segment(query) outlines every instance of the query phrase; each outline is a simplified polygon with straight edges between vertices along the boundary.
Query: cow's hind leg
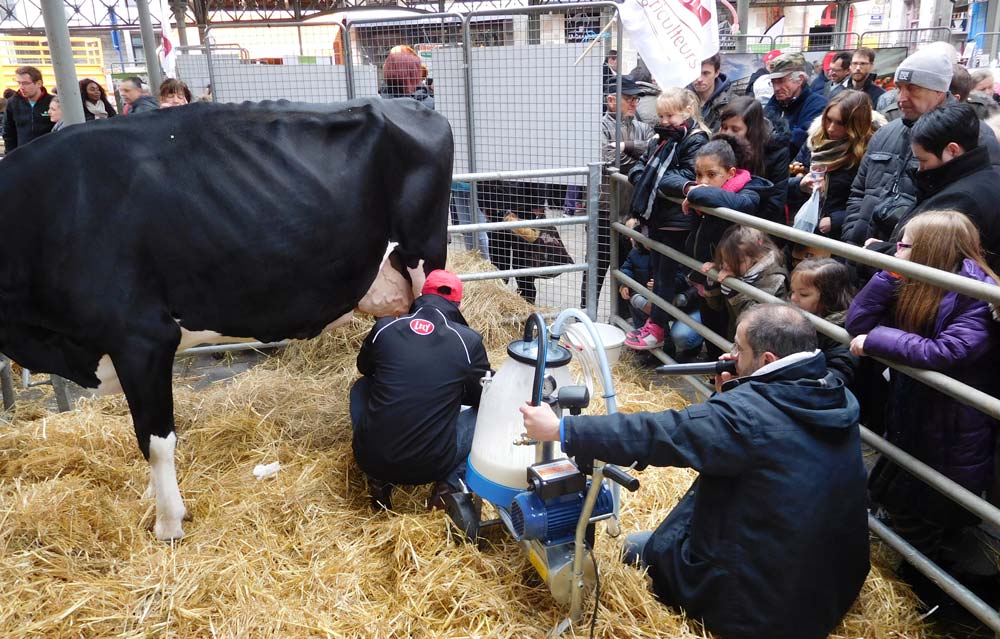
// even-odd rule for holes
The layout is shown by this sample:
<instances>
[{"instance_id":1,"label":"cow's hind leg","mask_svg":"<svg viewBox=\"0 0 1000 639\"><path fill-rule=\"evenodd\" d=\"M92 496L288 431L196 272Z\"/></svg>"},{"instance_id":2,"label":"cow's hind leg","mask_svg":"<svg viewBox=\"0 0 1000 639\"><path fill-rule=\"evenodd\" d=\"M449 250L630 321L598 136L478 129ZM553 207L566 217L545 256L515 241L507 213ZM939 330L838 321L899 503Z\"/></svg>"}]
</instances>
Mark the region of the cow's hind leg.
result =
<instances>
[{"instance_id":1,"label":"cow's hind leg","mask_svg":"<svg viewBox=\"0 0 1000 639\"><path fill-rule=\"evenodd\" d=\"M180 339L180 331L176 326L166 322L157 333L134 337L122 345L119 351L110 355L129 404L140 449L150 464L150 487L156 499L154 534L160 540L180 539L184 534L181 523L186 513L179 491L174 463L175 439L172 394L172 368L176 349Z\"/></svg>"}]
</instances>

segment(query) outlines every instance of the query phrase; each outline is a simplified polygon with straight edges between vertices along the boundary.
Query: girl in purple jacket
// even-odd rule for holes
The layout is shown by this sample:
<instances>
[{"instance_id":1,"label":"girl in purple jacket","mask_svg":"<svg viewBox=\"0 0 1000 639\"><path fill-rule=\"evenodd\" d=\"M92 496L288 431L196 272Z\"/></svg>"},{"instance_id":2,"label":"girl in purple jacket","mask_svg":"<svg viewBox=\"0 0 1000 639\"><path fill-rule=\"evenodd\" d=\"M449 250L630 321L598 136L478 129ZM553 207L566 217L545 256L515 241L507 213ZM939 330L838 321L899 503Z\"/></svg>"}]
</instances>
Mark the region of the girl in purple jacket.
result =
<instances>
[{"instance_id":1,"label":"girl in purple jacket","mask_svg":"<svg viewBox=\"0 0 1000 639\"><path fill-rule=\"evenodd\" d=\"M995 396L996 387L992 356L998 329L996 311L989 303L881 270L853 300L844 325L853 336L851 353L880 357L918 368L939 371ZM887 439L977 495L987 489L992 479L996 420L893 369L886 417ZM946 542L964 527L978 522L972 515L883 457L873 470L869 482L870 496L890 513L892 527L926 556L940 563ZM954 211L929 211L914 217L906 226L895 256L994 285L999 281L984 259L977 229L965 215Z\"/></svg>"}]
</instances>

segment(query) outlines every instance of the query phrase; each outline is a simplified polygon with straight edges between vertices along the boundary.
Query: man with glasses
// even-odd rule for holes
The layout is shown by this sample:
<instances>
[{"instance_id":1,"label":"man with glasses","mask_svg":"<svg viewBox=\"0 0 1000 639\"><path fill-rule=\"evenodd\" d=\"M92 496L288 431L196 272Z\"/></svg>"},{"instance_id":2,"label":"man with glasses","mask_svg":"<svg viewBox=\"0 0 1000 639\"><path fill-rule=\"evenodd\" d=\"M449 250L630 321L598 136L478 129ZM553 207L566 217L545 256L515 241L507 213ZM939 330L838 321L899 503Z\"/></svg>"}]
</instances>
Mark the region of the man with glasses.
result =
<instances>
[{"instance_id":1,"label":"man with glasses","mask_svg":"<svg viewBox=\"0 0 1000 639\"><path fill-rule=\"evenodd\" d=\"M861 47L854 52L850 62L850 75L841 84L841 88L832 90L831 96L844 89L852 89L866 93L872 101L873 108L878 104L878 100L886 91L874 83L877 75L873 72L875 59L875 51L869 48Z\"/></svg>"},{"instance_id":2,"label":"man with glasses","mask_svg":"<svg viewBox=\"0 0 1000 639\"><path fill-rule=\"evenodd\" d=\"M19 87L18 92L9 99L6 108L6 118L3 136L6 153L35 139L51 131L54 125L49 116L49 108L52 98L43 85L42 73L36 68L31 66L24 66L16 69L15 78Z\"/></svg>"},{"instance_id":3,"label":"man with glasses","mask_svg":"<svg viewBox=\"0 0 1000 639\"><path fill-rule=\"evenodd\" d=\"M683 607L689 618L702 618L707 629L719 637L820 639L827 637L856 600L869 569L865 474L861 453L857 401L838 376L829 372L814 329L800 310L781 304L758 304L740 316L733 351L722 358L736 361L736 377L726 373L716 378L717 393L703 403L678 411L558 418L548 406L521 406L527 436L538 441L561 442L562 450L584 464L596 458L624 466L634 464L694 468L700 476L655 531L629 534L623 559L647 569L655 594L667 605Z\"/></svg>"},{"instance_id":4,"label":"man with glasses","mask_svg":"<svg viewBox=\"0 0 1000 639\"><path fill-rule=\"evenodd\" d=\"M620 141L616 141L617 116L619 105L615 85L608 86L608 92L605 97L607 110L601 121L602 149L602 160L606 166L616 166L616 161L620 157L619 171L626 176L645 152L654 134L652 127L636 118L637 105L643 90L630 75L622 75L621 80L621 130ZM598 297L610 263L610 222L611 218L610 179L606 174L602 179L601 199L599 211L598 238ZM631 197L632 185L619 185L619 202L613 218L617 221L624 221ZM585 296L587 277L585 272L581 292L581 308L585 306ZM626 239L622 247L627 255L628 244ZM628 316L627 307L623 316Z\"/></svg>"}]
</instances>

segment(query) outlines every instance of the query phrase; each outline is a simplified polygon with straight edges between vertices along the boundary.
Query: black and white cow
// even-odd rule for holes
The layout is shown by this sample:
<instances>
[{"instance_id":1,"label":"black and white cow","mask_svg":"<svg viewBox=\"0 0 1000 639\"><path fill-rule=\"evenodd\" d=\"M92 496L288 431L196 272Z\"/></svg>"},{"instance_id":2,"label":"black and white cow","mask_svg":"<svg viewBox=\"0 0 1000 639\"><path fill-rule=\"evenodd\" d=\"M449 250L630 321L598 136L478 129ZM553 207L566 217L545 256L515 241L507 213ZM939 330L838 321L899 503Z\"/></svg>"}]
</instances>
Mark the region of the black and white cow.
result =
<instances>
[{"instance_id":1,"label":"black and white cow","mask_svg":"<svg viewBox=\"0 0 1000 639\"><path fill-rule=\"evenodd\" d=\"M270 102L229 105L204 103L69 127L14 151L0 163L0 351L34 371L57 374L86 387L125 391L140 449L151 465L150 488L156 499L155 535L163 540L181 538L185 512L174 470L175 441L171 379L173 357L180 346L226 336L271 340L312 337L357 307L382 314L405 311L424 273L445 266L453 142L446 118L409 100L368 99L333 105ZM376 277L405 284L406 293L385 295L372 290ZM380 269L389 242L397 243L388 261L397 269Z\"/></svg>"}]
</instances>

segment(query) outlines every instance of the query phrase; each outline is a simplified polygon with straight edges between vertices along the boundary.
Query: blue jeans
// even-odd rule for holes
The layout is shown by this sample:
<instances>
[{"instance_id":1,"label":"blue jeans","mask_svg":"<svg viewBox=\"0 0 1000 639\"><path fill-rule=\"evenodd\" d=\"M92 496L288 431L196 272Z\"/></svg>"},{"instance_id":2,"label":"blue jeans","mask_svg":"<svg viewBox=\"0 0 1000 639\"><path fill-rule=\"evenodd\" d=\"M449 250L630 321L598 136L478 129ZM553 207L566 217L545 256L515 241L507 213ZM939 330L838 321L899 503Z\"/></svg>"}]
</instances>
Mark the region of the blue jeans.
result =
<instances>
[{"instance_id":1,"label":"blue jeans","mask_svg":"<svg viewBox=\"0 0 1000 639\"><path fill-rule=\"evenodd\" d=\"M460 480L464 481L468 457L471 451L474 436L477 414L476 410L471 408L460 411L456 424L456 449L460 460L458 464L444 475L439 481L447 484L455 490L460 490L462 486ZM359 429L364 427L366 409L370 393L371 381L368 377L362 377L352 386L349 397L349 411L351 419L353 432L356 436Z\"/></svg>"},{"instance_id":2,"label":"blue jeans","mask_svg":"<svg viewBox=\"0 0 1000 639\"><path fill-rule=\"evenodd\" d=\"M466 225L485 221L478 209L474 218L472 213L471 198L471 191L462 189L451 189L451 209L455 216L459 225ZM486 231L480 231L478 234L479 250L484 259L489 259L489 241ZM471 233L463 233L462 235L466 250L474 250L474 241Z\"/></svg>"},{"instance_id":3,"label":"blue jeans","mask_svg":"<svg viewBox=\"0 0 1000 639\"><path fill-rule=\"evenodd\" d=\"M678 353L695 349L700 348L704 340L701 336L691 328L682 322L675 320L672 325L670 332L672 340ZM688 313L693 319L700 323L701 319L700 311L696 310Z\"/></svg>"}]
</instances>

